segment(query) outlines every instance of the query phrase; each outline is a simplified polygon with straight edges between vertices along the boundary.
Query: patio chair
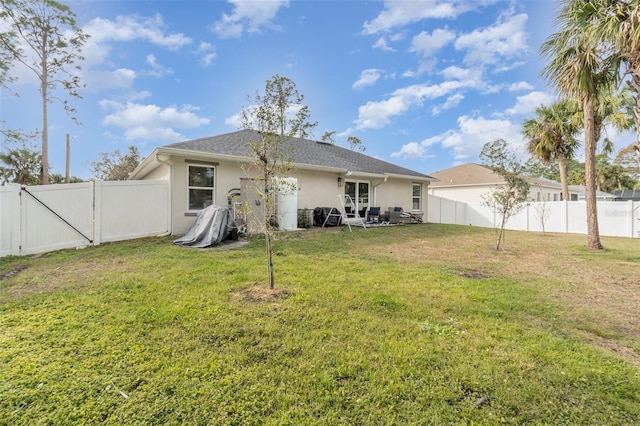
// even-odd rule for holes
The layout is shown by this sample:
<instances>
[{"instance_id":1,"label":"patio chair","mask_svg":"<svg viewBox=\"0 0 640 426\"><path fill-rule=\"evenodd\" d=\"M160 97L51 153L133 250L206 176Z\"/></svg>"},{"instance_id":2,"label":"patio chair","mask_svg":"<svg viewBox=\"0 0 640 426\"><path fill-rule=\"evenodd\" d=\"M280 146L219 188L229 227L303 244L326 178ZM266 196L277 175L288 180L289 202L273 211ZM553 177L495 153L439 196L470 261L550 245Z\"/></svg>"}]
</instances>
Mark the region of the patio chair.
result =
<instances>
[{"instance_id":1,"label":"patio chair","mask_svg":"<svg viewBox=\"0 0 640 426\"><path fill-rule=\"evenodd\" d=\"M402 207L389 207L389 223L393 224L406 223L410 223L411 221L410 214L404 212Z\"/></svg>"},{"instance_id":2,"label":"patio chair","mask_svg":"<svg viewBox=\"0 0 640 426\"><path fill-rule=\"evenodd\" d=\"M367 222L374 222L374 218L376 223L380 221L380 207L370 207L366 217Z\"/></svg>"},{"instance_id":3,"label":"patio chair","mask_svg":"<svg viewBox=\"0 0 640 426\"><path fill-rule=\"evenodd\" d=\"M400 223L400 216L402 212L402 208L400 207L389 207L388 210L389 223L393 224L397 224Z\"/></svg>"}]
</instances>

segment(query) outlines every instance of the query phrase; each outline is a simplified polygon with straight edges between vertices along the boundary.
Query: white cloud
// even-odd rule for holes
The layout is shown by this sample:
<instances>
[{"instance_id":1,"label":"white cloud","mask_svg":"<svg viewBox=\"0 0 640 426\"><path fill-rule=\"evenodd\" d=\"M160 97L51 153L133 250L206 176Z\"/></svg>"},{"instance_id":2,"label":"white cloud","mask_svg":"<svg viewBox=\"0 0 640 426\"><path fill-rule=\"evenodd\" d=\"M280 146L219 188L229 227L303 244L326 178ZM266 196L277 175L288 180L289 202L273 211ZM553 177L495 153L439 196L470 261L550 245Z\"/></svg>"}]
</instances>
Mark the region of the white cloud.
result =
<instances>
[{"instance_id":1,"label":"white cloud","mask_svg":"<svg viewBox=\"0 0 640 426\"><path fill-rule=\"evenodd\" d=\"M82 79L86 82L89 89L96 90L108 88L127 88L131 86L138 74L132 70L121 68L109 71L96 69L101 65L107 63L114 43L123 43L141 40L174 51L192 43L192 39L181 33L168 33L163 19L159 14L152 17L129 16L119 16L112 20L100 18L96 18L90 21L83 27L83 31L90 36L85 45L82 52L85 58L83 62ZM152 70L145 73L157 77L173 73L172 69L163 67L157 63L154 55L149 55L146 59Z\"/></svg>"},{"instance_id":2,"label":"white cloud","mask_svg":"<svg viewBox=\"0 0 640 426\"><path fill-rule=\"evenodd\" d=\"M545 92L533 91L526 95L521 96L517 96L515 105L504 112L508 115L527 115L533 113L540 105L553 103L555 97Z\"/></svg>"},{"instance_id":3,"label":"white cloud","mask_svg":"<svg viewBox=\"0 0 640 426\"><path fill-rule=\"evenodd\" d=\"M401 150L397 152L393 152L391 155L392 158L419 158L424 157L426 150L426 146L423 145L416 142L410 142L402 146Z\"/></svg>"},{"instance_id":4,"label":"white cloud","mask_svg":"<svg viewBox=\"0 0 640 426\"><path fill-rule=\"evenodd\" d=\"M426 154L428 147L439 141L438 137L432 137L424 140L419 143L417 142L410 142L402 146L400 151L394 152L391 155L392 158L423 158L427 156Z\"/></svg>"},{"instance_id":5,"label":"white cloud","mask_svg":"<svg viewBox=\"0 0 640 426\"><path fill-rule=\"evenodd\" d=\"M145 59L146 63L151 67L151 71L147 71L147 74L157 78L163 77L164 75L173 74L173 69L169 68L163 66L158 63L156 57L152 54L148 54Z\"/></svg>"},{"instance_id":6,"label":"white cloud","mask_svg":"<svg viewBox=\"0 0 640 426\"><path fill-rule=\"evenodd\" d=\"M287 7L289 4L289 0L271 0L267 1L245 0L228 0L234 7L233 13L229 15L223 13L222 18L215 22L212 26L212 30L222 38L233 38L240 37L244 31L251 33L259 33L262 28L273 29L280 28L272 22L281 7Z\"/></svg>"},{"instance_id":7,"label":"white cloud","mask_svg":"<svg viewBox=\"0 0 640 426\"><path fill-rule=\"evenodd\" d=\"M441 19L446 18L452 19L467 11L471 10L482 3L473 0L465 1L421 0L385 0L384 5L384 10L375 18L371 21L364 22L364 34L374 34L387 31L426 19L433 18L437 18Z\"/></svg>"},{"instance_id":8,"label":"white cloud","mask_svg":"<svg viewBox=\"0 0 640 426\"><path fill-rule=\"evenodd\" d=\"M217 56L215 50L215 46L207 42L201 42L198 47L196 54L202 55L200 62L206 67L210 65L214 60Z\"/></svg>"},{"instance_id":9,"label":"white cloud","mask_svg":"<svg viewBox=\"0 0 640 426\"><path fill-rule=\"evenodd\" d=\"M409 51L417 53L423 57L429 57L455 39L455 32L445 29L436 29L430 34L424 31L413 37Z\"/></svg>"},{"instance_id":10,"label":"white cloud","mask_svg":"<svg viewBox=\"0 0 640 426\"><path fill-rule=\"evenodd\" d=\"M504 139L517 149L521 148L523 144L523 138L521 134L521 126L508 120L500 119L486 119L482 117L475 118L467 116L462 116L458 118L458 130L451 130L443 134L436 137L440 142L443 148L447 148L453 151L454 158L460 160L470 158L478 155L485 143L494 141L498 139Z\"/></svg>"},{"instance_id":11,"label":"white cloud","mask_svg":"<svg viewBox=\"0 0 640 426\"><path fill-rule=\"evenodd\" d=\"M88 90L97 91L106 88L132 88L137 76L135 71L125 68L119 68L112 71L93 71L85 76L84 80Z\"/></svg>"},{"instance_id":12,"label":"white cloud","mask_svg":"<svg viewBox=\"0 0 640 426\"><path fill-rule=\"evenodd\" d=\"M528 18L526 14L521 14L513 16L502 16L497 23L489 27L475 30L470 33L459 36L454 44L456 49L467 51L463 62L468 65L483 64L497 64L506 60L523 56L528 53L528 49L526 38L525 26Z\"/></svg>"},{"instance_id":13,"label":"white cloud","mask_svg":"<svg viewBox=\"0 0 640 426\"><path fill-rule=\"evenodd\" d=\"M527 82L523 81L520 81L509 85L508 90L512 92L528 90L531 90L535 87L533 86Z\"/></svg>"},{"instance_id":14,"label":"white cloud","mask_svg":"<svg viewBox=\"0 0 640 426\"><path fill-rule=\"evenodd\" d=\"M383 36L379 38L378 38L374 44L371 46L374 48L380 49L384 51L393 52L396 50L394 49L388 45L386 38Z\"/></svg>"},{"instance_id":15,"label":"white cloud","mask_svg":"<svg viewBox=\"0 0 640 426\"><path fill-rule=\"evenodd\" d=\"M419 143L411 142L403 146L400 151L392 153L390 157L401 158L424 158L429 146L439 144L444 148L452 151L453 158L459 162L463 162L478 156L484 144L500 139L504 139L518 152L523 153L524 140L521 134L521 126L508 120L498 119L487 119L479 117L460 116L457 121L458 129L448 131L442 134L427 138Z\"/></svg>"},{"instance_id":16,"label":"white cloud","mask_svg":"<svg viewBox=\"0 0 640 426\"><path fill-rule=\"evenodd\" d=\"M370 128L374 129L381 128L389 123L391 117L399 115L413 107L420 106L425 99L434 99L448 94L463 87L467 87L468 83L464 81L448 81L435 85L414 85L399 89L394 92L389 99L377 102L370 101L364 105L359 107L359 116L355 123L358 130Z\"/></svg>"},{"instance_id":17,"label":"white cloud","mask_svg":"<svg viewBox=\"0 0 640 426\"><path fill-rule=\"evenodd\" d=\"M379 80L382 75L382 70L378 69L367 69L362 71L358 80L353 83L352 88L357 90L367 86L373 85Z\"/></svg>"},{"instance_id":18,"label":"white cloud","mask_svg":"<svg viewBox=\"0 0 640 426\"><path fill-rule=\"evenodd\" d=\"M464 99L464 95L460 94L461 93L457 93L448 97L445 103L439 106L432 108L432 115L438 115L440 112L457 107L460 102Z\"/></svg>"},{"instance_id":19,"label":"white cloud","mask_svg":"<svg viewBox=\"0 0 640 426\"><path fill-rule=\"evenodd\" d=\"M451 66L442 70L440 73L444 78L446 80L452 80L465 81L467 86L480 89L485 88L486 84L483 80L484 68L481 66L467 68L463 68L456 66Z\"/></svg>"},{"instance_id":20,"label":"white cloud","mask_svg":"<svg viewBox=\"0 0 640 426\"><path fill-rule=\"evenodd\" d=\"M158 15L151 17L143 17L133 15L119 16L114 20L96 18L87 23L83 28L84 33L91 35L83 50L86 64L90 65L103 63L111 50L110 42L126 42L138 40L143 40L155 45L176 51L192 42L191 38L181 33L165 33L166 27L162 16Z\"/></svg>"},{"instance_id":21,"label":"white cloud","mask_svg":"<svg viewBox=\"0 0 640 426\"><path fill-rule=\"evenodd\" d=\"M173 106L163 108L150 104L145 105L131 102L123 103L106 99L99 102L104 111L111 111L102 121L102 125L115 126L126 130L124 134L127 140L150 140L173 141L179 140L182 136L173 128L195 128L209 123L209 119L199 116L194 112L198 109L189 105L185 105L180 108Z\"/></svg>"}]
</instances>

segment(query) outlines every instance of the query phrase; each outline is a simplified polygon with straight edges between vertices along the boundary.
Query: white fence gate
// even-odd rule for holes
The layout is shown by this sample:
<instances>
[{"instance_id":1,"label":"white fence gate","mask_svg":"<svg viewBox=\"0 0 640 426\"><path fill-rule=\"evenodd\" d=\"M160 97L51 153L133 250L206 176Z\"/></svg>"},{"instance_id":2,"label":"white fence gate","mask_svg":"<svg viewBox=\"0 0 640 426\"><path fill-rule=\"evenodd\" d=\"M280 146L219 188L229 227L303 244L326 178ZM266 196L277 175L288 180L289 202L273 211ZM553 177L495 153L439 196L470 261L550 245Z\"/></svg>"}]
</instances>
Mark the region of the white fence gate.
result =
<instances>
[{"instance_id":1,"label":"white fence gate","mask_svg":"<svg viewBox=\"0 0 640 426\"><path fill-rule=\"evenodd\" d=\"M169 191L167 181L128 181L108 182L96 181L81 183L22 187L15 185L0 188L0 256L35 254L60 249L89 245L98 245L102 242L115 241L157 235L169 232Z\"/></svg>"},{"instance_id":2,"label":"white fence gate","mask_svg":"<svg viewBox=\"0 0 640 426\"><path fill-rule=\"evenodd\" d=\"M559 201L557 202L531 202L521 211L509 219L506 225L506 229L543 232L543 223L545 232L587 234L586 205L584 201ZM467 203L429 195L428 206L428 222L437 223L467 225L485 227L498 227L500 220L491 208L480 203ZM598 201L597 208L599 231L601 236L640 238L640 202L628 201Z\"/></svg>"}]
</instances>

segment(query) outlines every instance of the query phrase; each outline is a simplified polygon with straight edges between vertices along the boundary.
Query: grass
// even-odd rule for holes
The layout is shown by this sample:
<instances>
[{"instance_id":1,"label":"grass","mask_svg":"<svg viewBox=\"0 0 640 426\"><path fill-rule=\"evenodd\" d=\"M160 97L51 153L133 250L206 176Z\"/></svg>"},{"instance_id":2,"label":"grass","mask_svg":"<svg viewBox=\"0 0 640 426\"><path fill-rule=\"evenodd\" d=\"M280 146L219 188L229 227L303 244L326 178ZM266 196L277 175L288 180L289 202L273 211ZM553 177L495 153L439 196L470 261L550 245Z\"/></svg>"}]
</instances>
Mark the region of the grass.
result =
<instances>
[{"instance_id":1,"label":"grass","mask_svg":"<svg viewBox=\"0 0 640 426\"><path fill-rule=\"evenodd\" d=\"M640 418L640 259L637 240L604 238L605 251L587 251L584 236L508 232L503 252L493 250L494 230L430 224L369 229L308 231L281 235L274 245L277 292L269 292L265 284L267 270L263 242L257 237L241 248L197 250L172 246L170 238L144 239L29 257L0 258L0 424L321 424L639 424Z\"/></svg>"}]
</instances>

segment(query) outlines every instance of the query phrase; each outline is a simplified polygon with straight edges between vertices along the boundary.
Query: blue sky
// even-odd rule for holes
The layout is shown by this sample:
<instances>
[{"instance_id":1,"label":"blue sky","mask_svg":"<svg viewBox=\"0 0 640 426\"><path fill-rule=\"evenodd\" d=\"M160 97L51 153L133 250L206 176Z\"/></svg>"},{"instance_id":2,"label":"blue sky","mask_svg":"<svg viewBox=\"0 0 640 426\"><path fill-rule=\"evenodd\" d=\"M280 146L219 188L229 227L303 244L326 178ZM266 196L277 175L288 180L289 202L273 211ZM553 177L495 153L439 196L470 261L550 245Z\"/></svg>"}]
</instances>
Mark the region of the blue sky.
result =
<instances>
[{"instance_id":1,"label":"blue sky","mask_svg":"<svg viewBox=\"0 0 640 426\"><path fill-rule=\"evenodd\" d=\"M81 76L86 86L81 99L72 101L81 125L75 125L55 102L50 109L50 160L52 172L65 173L65 134L71 134L71 175L90 178L90 162L98 159L99 152L125 151L134 144L145 157L156 147L183 140L236 131L238 112L249 105L247 97L263 91L265 82L276 74L293 79L318 125L312 137L319 140L326 131L336 131L335 143L347 147L347 136L357 136L366 148L365 154L427 174L466 162L475 161L483 144L502 137L517 148L522 146L521 122L534 116L535 107L554 100L554 92L539 75L544 63L538 53L540 44L551 34L558 4L555 0L501 1L488 0L332 1L311 0L219 1L111 1L66 1L76 13L79 26L91 37L84 49ZM39 127L40 111L36 81L24 70L16 68L20 83L2 91L0 115L6 126L33 129ZM609 134L618 149L629 143L629 136Z\"/></svg>"}]
</instances>

